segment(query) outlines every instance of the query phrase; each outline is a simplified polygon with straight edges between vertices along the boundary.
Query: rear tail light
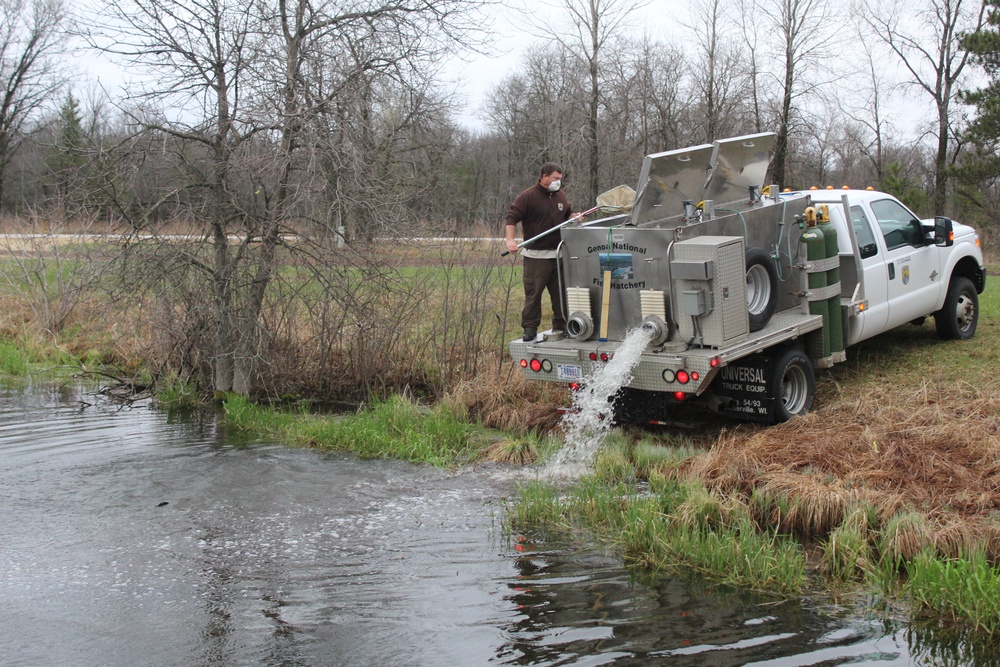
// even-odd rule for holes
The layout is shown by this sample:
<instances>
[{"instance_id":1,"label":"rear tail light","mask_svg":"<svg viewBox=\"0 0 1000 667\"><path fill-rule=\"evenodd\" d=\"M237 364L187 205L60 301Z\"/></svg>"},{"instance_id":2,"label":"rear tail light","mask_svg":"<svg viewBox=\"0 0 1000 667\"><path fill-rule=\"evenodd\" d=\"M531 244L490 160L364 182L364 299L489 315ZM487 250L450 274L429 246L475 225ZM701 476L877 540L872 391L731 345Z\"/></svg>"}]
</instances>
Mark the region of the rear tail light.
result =
<instances>
[{"instance_id":1,"label":"rear tail light","mask_svg":"<svg viewBox=\"0 0 1000 667\"><path fill-rule=\"evenodd\" d=\"M676 371L676 381L682 384L687 384L691 378L687 371L683 370Z\"/></svg>"},{"instance_id":2,"label":"rear tail light","mask_svg":"<svg viewBox=\"0 0 1000 667\"><path fill-rule=\"evenodd\" d=\"M538 372L542 369L542 364L540 360L536 359L532 359L530 363L530 367L532 371Z\"/></svg>"}]
</instances>

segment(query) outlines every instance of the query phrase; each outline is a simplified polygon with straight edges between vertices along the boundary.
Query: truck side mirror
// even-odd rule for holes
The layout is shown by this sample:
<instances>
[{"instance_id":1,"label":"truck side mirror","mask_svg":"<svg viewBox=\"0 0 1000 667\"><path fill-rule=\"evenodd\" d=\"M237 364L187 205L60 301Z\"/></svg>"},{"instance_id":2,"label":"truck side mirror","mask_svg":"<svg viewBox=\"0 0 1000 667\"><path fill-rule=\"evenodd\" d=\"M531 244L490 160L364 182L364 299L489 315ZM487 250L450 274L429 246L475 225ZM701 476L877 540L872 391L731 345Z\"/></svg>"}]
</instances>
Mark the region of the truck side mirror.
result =
<instances>
[{"instance_id":1,"label":"truck side mirror","mask_svg":"<svg viewBox=\"0 0 1000 667\"><path fill-rule=\"evenodd\" d=\"M935 245L939 246L948 247L952 246L954 243L953 221L949 218L944 216L936 216L934 219L934 231Z\"/></svg>"}]
</instances>

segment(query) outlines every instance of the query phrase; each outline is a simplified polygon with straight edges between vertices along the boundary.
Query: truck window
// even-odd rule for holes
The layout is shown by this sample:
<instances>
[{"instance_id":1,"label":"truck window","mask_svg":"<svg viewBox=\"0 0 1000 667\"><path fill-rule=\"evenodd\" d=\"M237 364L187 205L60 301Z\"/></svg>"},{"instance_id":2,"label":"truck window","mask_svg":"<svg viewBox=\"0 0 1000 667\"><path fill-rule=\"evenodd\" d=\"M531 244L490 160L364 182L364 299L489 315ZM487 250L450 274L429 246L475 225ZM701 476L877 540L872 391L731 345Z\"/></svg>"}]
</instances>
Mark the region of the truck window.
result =
<instances>
[{"instance_id":1,"label":"truck window","mask_svg":"<svg viewBox=\"0 0 1000 667\"><path fill-rule=\"evenodd\" d=\"M860 205L850 207L852 223L858 242L860 255L862 259L875 256L878 252L871 226L863 209Z\"/></svg>"},{"instance_id":2,"label":"truck window","mask_svg":"<svg viewBox=\"0 0 1000 667\"><path fill-rule=\"evenodd\" d=\"M871 202L871 207L889 251L906 245L923 246L923 235L920 223L910 211L894 200L886 199Z\"/></svg>"}]
</instances>

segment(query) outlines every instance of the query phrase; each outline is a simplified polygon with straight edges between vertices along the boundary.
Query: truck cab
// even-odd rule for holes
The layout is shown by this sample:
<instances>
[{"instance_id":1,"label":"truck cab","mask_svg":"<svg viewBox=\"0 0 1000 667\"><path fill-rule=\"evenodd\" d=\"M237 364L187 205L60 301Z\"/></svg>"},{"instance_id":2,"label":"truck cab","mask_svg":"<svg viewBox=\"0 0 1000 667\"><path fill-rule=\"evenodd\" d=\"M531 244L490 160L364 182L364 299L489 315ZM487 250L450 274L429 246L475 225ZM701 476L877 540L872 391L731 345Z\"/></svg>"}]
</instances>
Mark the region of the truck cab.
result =
<instances>
[{"instance_id":1,"label":"truck cab","mask_svg":"<svg viewBox=\"0 0 1000 667\"><path fill-rule=\"evenodd\" d=\"M978 236L973 228L942 218L922 220L891 194L870 190L826 190L792 194L786 196L807 196L815 206L826 207L831 221L838 231L842 299L850 308L847 344L852 345L906 323L934 315L941 337L969 339L974 333L976 314L969 311L972 305L969 295L956 288L955 303L946 303L951 283L966 279L978 295L985 289L985 268Z\"/></svg>"}]
</instances>

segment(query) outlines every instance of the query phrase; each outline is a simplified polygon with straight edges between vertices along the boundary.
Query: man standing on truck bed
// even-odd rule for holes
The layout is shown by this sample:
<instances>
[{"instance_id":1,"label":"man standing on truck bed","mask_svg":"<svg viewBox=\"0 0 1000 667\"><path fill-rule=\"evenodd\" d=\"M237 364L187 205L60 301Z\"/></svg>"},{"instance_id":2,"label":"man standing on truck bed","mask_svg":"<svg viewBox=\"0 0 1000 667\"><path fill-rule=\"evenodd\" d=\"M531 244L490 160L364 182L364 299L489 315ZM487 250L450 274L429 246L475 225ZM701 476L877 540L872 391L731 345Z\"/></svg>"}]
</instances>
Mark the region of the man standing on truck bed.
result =
<instances>
[{"instance_id":1,"label":"man standing on truck bed","mask_svg":"<svg viewBox=\"0 0 1000 667\"><path fill-rule=\"evenodd\" d=\"M524 239L530 239L565 222L573 214L566 195L560 190L563 171L560 165L549 161L541 166L541 173L537 183L521 192L512 203L505 219L506 248L510 253L516 252L518 244L515 239L516 225L521 222ZM523 275L525 301L522 313L523 341L532 341L536 339L538 328L541 322L541 301L543 292L547 289L551 299L553 314L553 331L564 331L566 323L562 294L558 283L557 260L556 250L560 241L560 231L555 231L523 247L522 254L524 258Z\"/></svg>"}]
</instances>

